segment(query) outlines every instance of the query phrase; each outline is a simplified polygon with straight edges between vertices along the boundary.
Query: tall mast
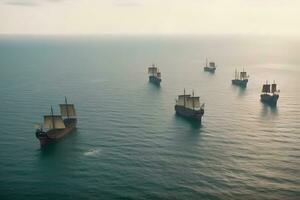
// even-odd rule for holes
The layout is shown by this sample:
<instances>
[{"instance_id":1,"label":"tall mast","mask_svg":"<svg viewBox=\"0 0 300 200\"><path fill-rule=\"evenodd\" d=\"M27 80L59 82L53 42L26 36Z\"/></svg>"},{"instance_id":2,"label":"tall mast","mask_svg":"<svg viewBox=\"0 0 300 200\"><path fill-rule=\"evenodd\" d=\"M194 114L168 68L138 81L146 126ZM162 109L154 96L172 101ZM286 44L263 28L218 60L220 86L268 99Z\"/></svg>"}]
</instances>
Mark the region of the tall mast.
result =
<instances>
[{"instance_id":1,"label":"tall mast","mask_svg":"<svg viewBox=\"0 0 300 200\"><path fill-rule=\"evenodd\" d=\"M273 95L276 91L276 89L274 91L273 88L274 87L276 88L276 85L275 80L273 80L272 91ZM273 85L274 85L274 86L273 86Z\"/></svg>"},{"instance_id":2,"label":"tall mast","mask_svg":"<svg viewBox=\"0 0 300 200\"><path fill-rule=\"evenodd\" d=\"M55 123L53 113L53 109L51 105L51 115L52 121L53 129L55 129Z\"/></svg>"},{"instance_id":3,"label":"tall mast","mask_svg":"<svg viewBox=\"0 0 300 200\"><path fill-rule=\"evenodd\" d=\"M195 106L194 105L194 89L193 92L193 111Z\"/></svg>"},{"instance_id":4,"label":"tall mast","mask_svg":"<svg viewBox=\"0 0 300 200\"><path fill-rule=\"evenodd\" d=\"M235 69L235 79L237 79L237 69Z\"/></svg>"},{"instance_id":5,"label":"tall mast","mask_svg":"<svg viewBox=\"0 0 300 200\"><path fill-rule=\"evenodd\" d=\"M206 68L207 66L207 56L206 58Z\"/></svg>"},{"instance_id":6,"label":"tall mast","mask_svg":"<svg viewBox=\"0 0 300 200\"><path fill-rule=\"evenodd\" d=\"M243 68L243 74L241 78L243 81L244 79L244 66Z\"/></svg>"},{"instance_id":7,"label":"tall mast","mask_svg":"<svg viewBox=\"0 0 300 200\"><path fill-rule=\"evenodd\" d=\"M185 94L185 87L184 90L184 108L186 104L186 100L185 97L186 99Z\"/></svg>"},{"instance_id":8,"label":"tall mast","mask_svg":"<svg viewBox=\"0 0 300 200\"><path fill-rule=\"evenodd\" d=\"M154 76L154 70L155 64L153 62L152 66L153 70L152 71L152 76Z\"/></svg>"},{"instance_id":9,"label":"tall mast","mask_svg":"<svg viewBox=\"0 0 300 200\"><path fill-rule=\"evenodd\" d=\"M69 119L68 104L67 101L67 97L65 95L65 103L66 107L67 117Z\"/></svg>"}]
</instances>

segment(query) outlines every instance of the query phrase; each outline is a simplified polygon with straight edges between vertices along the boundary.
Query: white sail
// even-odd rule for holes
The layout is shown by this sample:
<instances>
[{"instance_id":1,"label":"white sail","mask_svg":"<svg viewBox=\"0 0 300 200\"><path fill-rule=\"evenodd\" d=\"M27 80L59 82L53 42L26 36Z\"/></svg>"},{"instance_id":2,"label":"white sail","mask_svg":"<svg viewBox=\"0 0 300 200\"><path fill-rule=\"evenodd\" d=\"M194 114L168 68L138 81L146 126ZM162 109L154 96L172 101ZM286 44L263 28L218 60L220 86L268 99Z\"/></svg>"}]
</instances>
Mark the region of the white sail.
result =
<instances>
[{"instance_id":1,"label":"white sail","mask_svg":"<svg viewBox=\"0 0 300 200\"><path fill-rule=\"evenodd\" d=\"M75 117L76 115L76 113L75 109L74 104L60 104L60 111L62 116L64 117L68 116L69 117Z\"/></svg>"},{"instance_id":2,"label":"white sail","mask_svg":"<svg viewBox=\"0 0 300 200\"><path fill-rule=\"evenodd\" d=\"M48 116L44 116L44 128L49 129L60 129L65 128L65 127L62 117L59 115L46 115Z\"/></svg>"},{"instance_id":3,"label":"white sail","mask_svg":"<svg viewBox=\"0 0 300 200\"><path fill-rule=\"evenodd\" d=\"M200 97L188 97L187 100L186 107L190 108L191 109L195 109L200 108Z\"/></svg>"},{"instance_id":4,"label":"white sail","mask_svg":"<svg viewBox=\"0 0 300 200\"><path fill-rule=\"evenodd\" d=\"M192 104L194 107L195 108L199 108L200 106L200 97L191 97Z\"/></svg>"},{"instance_id":5,"label":"white sail","mask_svg":"<svg viewBox=\"0 0 300 200\"><path fill-rule=\"evenodd\" d=\"M184 105L187 106L187 100L189 96L190 98L190 95L180 95L178 96L177 105L184 106Z\"/></svg>"},{"instance_id":6,"label":"white sail","mask_svg":"<svg viewBox=\"0 0 300 200\"><path fill-rule=\"evenodd\" d=\"M193 105L192 100L190 97L186 99L186 107L188 108L193 109Z\"/></svg>"}]
</instances>

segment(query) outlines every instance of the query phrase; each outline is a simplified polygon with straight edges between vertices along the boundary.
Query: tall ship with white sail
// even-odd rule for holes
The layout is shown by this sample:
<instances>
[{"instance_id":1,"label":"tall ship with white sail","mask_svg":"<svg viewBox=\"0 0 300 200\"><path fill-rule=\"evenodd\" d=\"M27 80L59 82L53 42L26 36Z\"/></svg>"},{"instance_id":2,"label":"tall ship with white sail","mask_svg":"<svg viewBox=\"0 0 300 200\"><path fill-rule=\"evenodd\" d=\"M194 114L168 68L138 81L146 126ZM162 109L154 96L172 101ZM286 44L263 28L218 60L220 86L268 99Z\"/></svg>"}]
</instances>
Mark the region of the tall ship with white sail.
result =
<instances>
[{"instance_id":1,"label":"tall ship with white sail","mask_svg":"<svg viewBox=\"0 0 300 200\"><path fill-rule=\"evenodd\" d=\"M60 139L61 139L68 134L73 130L76 128L77 122L76 113L74 104L68 104L67 99L66 97L65 100L65 104L60 104L60 115L54 115L53 110L51 105L51 111L50 115L45 115L43 124L36 128L36 136L39 140L41 145L45 145L59 140Z\"/></svg>"},{"instance_id":2,"label":"tall ship with white sail","mask_svg":"<svg viewBox=\"0 0 300 200\"><path fill-rule=\"evenodd\" d=\"M178 115L185 117L189 119L193 119L199 121L201 124L202 118L202 117L204 114L204 104L201 104L200 101L200 97L198 96L194 96L194 92L193 91L192 95L188 94L185 93L185 89L184 88L184 93L183 95L179 95L177 99L176 100L175 110Z\"/></svg>"},{"instance_id":3,"label":"tall ship with white sail","mask_svg":"<svg viewBox=\"0 0 300 200\"><path fill-rule=\"evenodd\" d=\"M248 80L249 76L248 77L247 72L244 71L244 68L242 72L237 72L239 71L235 70L235 77L232 81L232 84L235 85L242 87L245 87L243 88L247 87Z\"/></svg>"},{"instance_id":4,"label":"tall ship with white sail","mask_svg":"<svg viewBox=\"0 0 300 200\"><path fill-rule=\"evenodd\" d=\"M158 68L155 64L153 64L148 68L149 82L153 83L157 85L160 85L161 81L161 73Z\"/></svg>"},{"instance_id":5,"label":"tall ship with white sail","mask_svg":"<svg viewBox=\"0 0 300 200\"><path fill-rule=\"evenodd\" d=\"M213 73L215 72L217 66L216 66L215 62L209 62L209 64L206 58L206 63L204 69L204 71L207 71Z\"/></svg>"},{"instance_id":6,"label":"tall ship with white sail","mask_svg":"<svg viewBox=\"0 0 300 200\"><path fill-rule=\"evenodd\" d=\"M261 102L274 106L276 106L279 98L279 90L277 90L277 84L274 82L273 84L269 84L268 81L264 84L263 85L262 90L262 94L260 95L261 99Z\"/></svg>"}]
</instances>

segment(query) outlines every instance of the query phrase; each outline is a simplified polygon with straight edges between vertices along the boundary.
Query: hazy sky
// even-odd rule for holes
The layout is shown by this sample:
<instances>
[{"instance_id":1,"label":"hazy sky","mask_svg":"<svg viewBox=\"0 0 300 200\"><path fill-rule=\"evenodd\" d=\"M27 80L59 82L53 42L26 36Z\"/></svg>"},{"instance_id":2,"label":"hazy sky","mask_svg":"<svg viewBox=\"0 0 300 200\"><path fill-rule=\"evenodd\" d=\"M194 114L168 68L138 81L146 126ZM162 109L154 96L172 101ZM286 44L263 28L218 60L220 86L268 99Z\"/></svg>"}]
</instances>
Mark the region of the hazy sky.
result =
<instances>
[{"instance_id":1,"label":"hazy sky","mask_svg":"<svg viewBox=\"0 0 300 200\"><path fill-rule=\"evenodd\" d=\"M300 34L300 0L0 0L0 33L60 34L233 34L263 34L296 35Z\"/></svg>"}]
</instances>

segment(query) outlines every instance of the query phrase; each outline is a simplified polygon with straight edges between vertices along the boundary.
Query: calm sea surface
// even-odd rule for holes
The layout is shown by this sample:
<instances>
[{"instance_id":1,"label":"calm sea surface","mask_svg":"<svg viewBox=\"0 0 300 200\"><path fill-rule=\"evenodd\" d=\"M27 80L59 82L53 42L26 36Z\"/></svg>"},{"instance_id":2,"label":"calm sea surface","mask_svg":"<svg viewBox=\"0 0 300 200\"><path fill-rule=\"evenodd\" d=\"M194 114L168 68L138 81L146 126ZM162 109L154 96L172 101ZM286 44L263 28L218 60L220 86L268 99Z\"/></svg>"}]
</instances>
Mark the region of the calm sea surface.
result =
<instances>
[{"instance_id":1,"label":"calm sea surface","mask_svg":"<svg viewBox=\"0 0 300 200\"><path fill-rule=\"evenodd\" d=\"M0 199L7 199L267 199L300 199L300 38L240 37L104 37L66 37L0 36ZM51 104L58 113L58 104L63 103L65 95L76 105L79 122L77 130L56 144L42 150L35 136L34 123L41 121L43 115L49 113ZM193 89L205 104L205 113L202 126L176 116L174 112L175 97L183 92L184 87L190 93ZM277 108L271 108L262 104L259 100L261 86L267 80L271 82L276 81L281 92ZM250 74L248 86L245 90L230 85L235 68L244 69ZM162 75L161 88L148 83L147 66L153 62L159 65ZM216 62L218 66L215 75L203 71L205 57Z\"/></svg>"}]
</instances>

